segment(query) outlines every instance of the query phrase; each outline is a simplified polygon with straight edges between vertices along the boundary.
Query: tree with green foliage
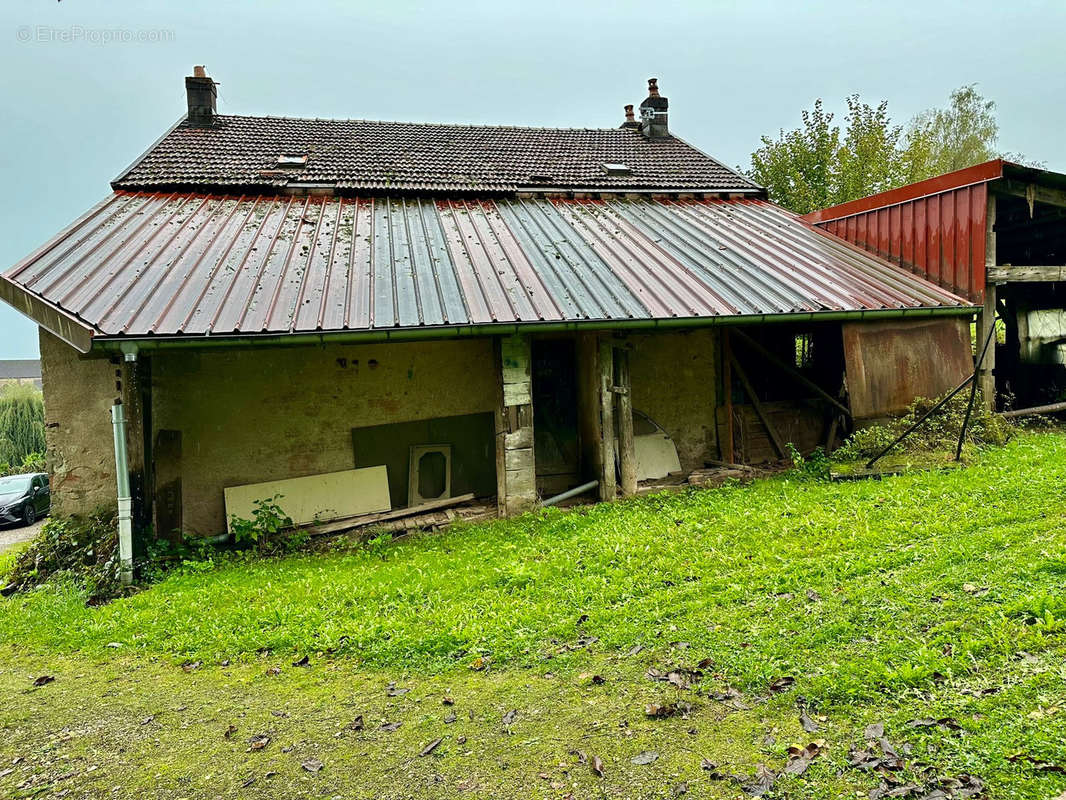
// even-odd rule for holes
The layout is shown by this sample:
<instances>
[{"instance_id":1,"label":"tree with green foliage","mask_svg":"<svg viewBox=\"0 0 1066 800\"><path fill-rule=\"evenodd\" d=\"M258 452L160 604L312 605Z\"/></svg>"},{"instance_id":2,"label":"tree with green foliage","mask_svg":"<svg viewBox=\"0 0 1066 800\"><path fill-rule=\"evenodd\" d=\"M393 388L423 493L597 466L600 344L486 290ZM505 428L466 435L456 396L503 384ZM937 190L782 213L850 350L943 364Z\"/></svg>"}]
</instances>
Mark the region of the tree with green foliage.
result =
<instances>
[{"instance_id":1,"label":"tree with green foliage","mask_svg":"<svg viewBox=\"0 0 1066 800\"><path fill-rule=\"evenodd\" d=\"M906 127L892 123L886 100L875 107L863 102L857 94L846 97L847 109L844 128L833 124L834 115L824 110L821 98L815 101L813 109L802 111L802 126L790 131L781 130L777 138L761 137L762 146L752 153L748 176L768 189L772 200L796 212L802 214L959 169L997 157L994 147L998 134L994 102L981 96L973 84L953 91L947 108L934 108L916 115Z\"/></svg>"},{"instance_id":2,"label":"tree with green foliage","mask_svg":"<svg viewBox=\"0 0 1066 800\"><path fill-rule=\"evenodd\" d=\"M4 388L0 395L0 462L12 466L18 466L27 461L27 457L43 452L45 448L43 399L41 391L31 384L13 384Z\"/></svg>"}]
</instances>

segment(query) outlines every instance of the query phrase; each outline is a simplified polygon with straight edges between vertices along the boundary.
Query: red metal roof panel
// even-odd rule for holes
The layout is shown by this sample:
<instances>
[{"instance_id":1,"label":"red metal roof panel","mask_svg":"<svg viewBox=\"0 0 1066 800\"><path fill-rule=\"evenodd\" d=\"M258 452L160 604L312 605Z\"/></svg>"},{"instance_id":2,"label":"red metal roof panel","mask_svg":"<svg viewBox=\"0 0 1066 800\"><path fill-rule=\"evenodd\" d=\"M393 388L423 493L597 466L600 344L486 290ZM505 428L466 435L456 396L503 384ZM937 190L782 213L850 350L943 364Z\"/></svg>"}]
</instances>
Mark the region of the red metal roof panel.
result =
<instances>
[{"instance_id":1,"label":"red metal roof panel","mask_svg":"<svg viewBox=\"0 0 1066 800\"><path fill-rule=\"evenodd\" d=\"M608 200L361 198L117 193L4 276L22 292L74 318L105 337L206 336L432 328L450 325L729 317L807 312L962 307L970 305L951 293L813 227L788 212L761 200Z\"/></svg>"}]
</instances>

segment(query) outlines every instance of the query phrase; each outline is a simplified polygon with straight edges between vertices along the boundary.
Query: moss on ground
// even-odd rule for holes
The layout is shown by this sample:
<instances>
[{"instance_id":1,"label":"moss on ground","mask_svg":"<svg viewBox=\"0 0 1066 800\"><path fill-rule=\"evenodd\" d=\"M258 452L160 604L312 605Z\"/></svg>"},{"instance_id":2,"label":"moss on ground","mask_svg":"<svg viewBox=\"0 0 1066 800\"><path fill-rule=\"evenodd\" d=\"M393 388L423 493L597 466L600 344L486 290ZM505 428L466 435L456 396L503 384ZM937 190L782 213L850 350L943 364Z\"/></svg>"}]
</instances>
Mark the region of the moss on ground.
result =
<instances>
[{"instance_id":1,"label":"moss on ground","mask_svg":"<svg viewBox=\"0 0 1066 800\"><path fill-rule=\"evenodd\" d=\"M848 765L853 747L885 755L865 727L879 721L903 765L890 773L925 788L969 773L981 781L988 797L1045 799L1066 791L1066 510L1066 435L1024 435L962 468L838 485L788 474L746 486L656 496L575 512L552 511L384 547L191 567L140 593L102 607L86 607L83 589L61 582L0 602L0 797L304 797L738 797L760 763L776 774L788 764L787 747L819 742L822 750L802 775L777 777L766 797L832 798L876 791L881 775ZM692 704L686 713L652 719L647 705ZM679 667L702 671L675 679L685 688L647 675ZM648 751L658 755L650 764L631 760ZM258 734L271 738L261 750L250 746Z\"/></svg>"}]
</instances>

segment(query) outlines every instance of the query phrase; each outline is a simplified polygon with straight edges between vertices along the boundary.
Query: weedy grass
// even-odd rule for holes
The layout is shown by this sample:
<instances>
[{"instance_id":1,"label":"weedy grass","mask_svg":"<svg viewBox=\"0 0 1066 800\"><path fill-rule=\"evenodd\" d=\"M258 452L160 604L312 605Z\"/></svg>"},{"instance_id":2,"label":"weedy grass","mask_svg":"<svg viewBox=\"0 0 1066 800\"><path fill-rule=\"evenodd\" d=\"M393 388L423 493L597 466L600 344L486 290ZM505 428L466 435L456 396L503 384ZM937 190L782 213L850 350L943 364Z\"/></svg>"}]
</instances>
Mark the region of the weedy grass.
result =
<instances>
[{"instance_id":1,"label":"weedy grass","mask_svg":"<svg viewBox=\"0 0 1066 800\"><path fill-rule=\"evenodd\" d=\"M390 796L381 786L400 779L395 796L439 796L462 791L495 796L599 796L666 797L684 782L693 796L738 796L737 783L710 780L702 758L748 776L761 761L780 771L786 746L825 737L825 751L802 777L782 777L767 796L835 797L876 787L876 780L845 765L849 747L862 745L862 726L883 718L893 741L911 745L906 761L927 764L937 776L976 774L996 797L1048 797L1066 788L1066 755L1066 505L1066 434L1021 434L1003 448L980 450L967 468L833 484L796 472L742 486L662 494L572 511L548 510L496 523L453 527L448 533L316 554L193 565L141 593L90 608L84 590L60 581L0 602L0 640L16 666L0 674L0 686L15 699L0 717L9 735L0 752L13 753L86 718L92 742L116 736L155 765L165 761L127 717L195 698L197 718L164 734L175 760L161 784L193 798L218 794L199 774L208 770L225 793L239 788L252 764L246 741L215 769L220 741L196 751L197 741L242 703L266 715L268 702L298 710L291 723L273 722L302 754L310 741L332 766L329 781L287 762L286 791L328 792L352 760L368 760L343 783L358 796ZM354 751L332 725L363 708L382 719L404 707L406 726L388 735L361 733ZM645 669L705 663L698 688L681 691L644 677ZM433 694L463 691L468 742L441 721ZM647 720L642 707L664 693L694 705L687 719ZM45 686L21 698L28 674L60 667L83 682ZM824 717L819 734L796 728L797 695ZM384 685L404 679L414 683L420 704L387 696ZM602 754L610 769L602 780L568 751ZM499 717L510 706L519 708L528 728L501 734ZM742 690L744 711L708 698L728 684ZM908 720L951 716L962 730L905 726ZM630 765L631 747L662 753L655 765ZM796 679L791 693L768 696L767 686L785 675ZM117 774L129 769L129 755L103 758ZM421 747L445 735L441 750L418 758ZM306 655L313 665L306 671L288 665ZM273 683L264 671L273 663L283 670ZM141 676L123 687L125 671Z\"/></svg>"}]
</instances>

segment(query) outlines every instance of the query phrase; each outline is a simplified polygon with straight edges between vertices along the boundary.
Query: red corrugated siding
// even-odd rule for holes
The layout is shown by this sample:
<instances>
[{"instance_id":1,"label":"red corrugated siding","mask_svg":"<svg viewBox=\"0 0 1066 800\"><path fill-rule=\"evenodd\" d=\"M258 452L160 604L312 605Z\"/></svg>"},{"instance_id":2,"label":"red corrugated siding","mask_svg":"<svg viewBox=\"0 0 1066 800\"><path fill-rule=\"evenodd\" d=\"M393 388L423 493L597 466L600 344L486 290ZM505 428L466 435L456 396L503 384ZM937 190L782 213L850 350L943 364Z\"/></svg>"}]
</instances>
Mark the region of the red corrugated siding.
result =
<instances>
[{"instance_id":1,"label":"red corrugated siding","mask_svg":"<svg viewBox=\"0 0 1066 800\"><path fill-rule=\"evenodd\" d=\"M913 198L825 221L814 219L829 214L829 210L807 216L828 231L918 274L947 289L976 301L982 301L985 283L985 239L987 183L976 183L921 197Z\"/></svg>"}]
</instances>

